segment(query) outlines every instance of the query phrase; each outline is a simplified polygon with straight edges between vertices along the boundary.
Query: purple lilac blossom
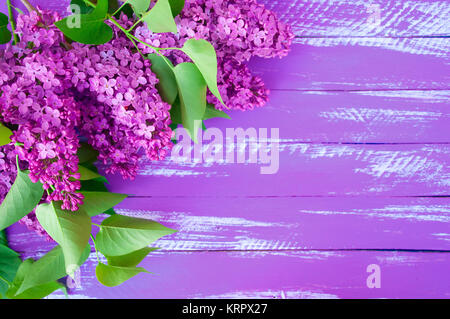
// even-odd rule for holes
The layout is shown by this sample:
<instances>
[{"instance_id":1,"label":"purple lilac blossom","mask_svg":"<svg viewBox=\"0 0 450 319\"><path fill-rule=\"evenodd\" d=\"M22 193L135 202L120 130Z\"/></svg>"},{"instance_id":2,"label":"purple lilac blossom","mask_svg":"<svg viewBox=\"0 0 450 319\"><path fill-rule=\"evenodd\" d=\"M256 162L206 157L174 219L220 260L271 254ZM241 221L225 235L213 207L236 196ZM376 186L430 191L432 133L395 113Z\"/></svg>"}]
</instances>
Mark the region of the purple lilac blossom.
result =
<instances>
[{"instance_id":1,"label":"purple lilac blossom","mask_svg":"<svg viewBox=\"0 0 450 319\"><path fill-rule=\"evenodd\" d=\"M77 103L81 111L82 123L80 127L81 133L88 138L88 142L99 152L99 160L107 165L107 173L114 173L119 172L125 178L133 179L136 174L139 160L144 152L150 160L159 160L165 157L172 145L171 138L173 133L170 127L170 105L163 102L156 88L158 80L150 67L150 61L144 58L136 51L132 42L117 28L113 26L115 37L109 43L98 46L88 46L77 43L73 43L73 49L68 52L72 66L73 74L72 83L77 89L75 95ZM120 21L123 26L130 27L133 23L123 14ZM89 79L86 81L79 81L80 77Z\"/></svg>"},{"instance_id":2,"label":"purple lilac blossom","mask_svg":"<svg viewBox=\"0 0 450 319\"><path fill-rule=\"evenodd\" d=\"M80 182L76 180L78 168L78 158L76 154L79 146L79 140L76 128L80 121L80 112L73 98L69 92L71 87L69 67L66 56L66 50L60 45L64 37L52 23L60 17L55 13L44 11L38 13L34 11L27 15L19 15L17 22L17 32L21 40L16 46L8 45L6 49L1 51L0 73L8 74L0 85L3 93L0 97L0 121L17 126L12 137L12 142L22 144L16 148L20 159L27 162L31 180L35 182L40 181L46 189L52 190L49 200L62 201L62 209L77 210L82 201L83 196L77 192L80 188Z\"/></svg>"}]
</instances>

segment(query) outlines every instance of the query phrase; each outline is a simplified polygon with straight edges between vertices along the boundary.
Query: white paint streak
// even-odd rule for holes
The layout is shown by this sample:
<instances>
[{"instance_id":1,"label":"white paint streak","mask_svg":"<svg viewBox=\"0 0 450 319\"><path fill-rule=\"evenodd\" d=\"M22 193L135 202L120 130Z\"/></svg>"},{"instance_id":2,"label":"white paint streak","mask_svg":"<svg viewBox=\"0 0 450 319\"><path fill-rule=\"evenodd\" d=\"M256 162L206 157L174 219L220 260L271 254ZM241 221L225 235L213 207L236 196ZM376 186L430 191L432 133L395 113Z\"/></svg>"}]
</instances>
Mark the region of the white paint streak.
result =
<instances>
[{"instance_id":1,"label":"white paint streak","mask_svg":"<svg viewBox=\"0 0 450 319\"><path fill-rule=\"evenodd\" d=\"M388 218L393 220L398 219L404 219L413 222L421 221L434 222L450 223L450 204L446 205L434 205L430 206L420 205L415 205L411 206L407 205L388 205L382 208L353 209L348 211L337 211L315 210L298 210L302 213L322 215L357 215L369 218L383 219Z\"/></svg>"},{"instance_id":2,"label":"white paint streak","mask_svg":"<svg viewBox=\"0 0 450 319\"><path fill-rule=\"evenodd\" d=\"M198 294L193 298L200 299L266 299L336 299L340 298L336 295L322 292L318 291L309 291L300 289L291 289L276 290L272 290L262 291L258 290L242 291L236 291L219 294L212 295L208 295Z\"/></svg>"}]
</instances>

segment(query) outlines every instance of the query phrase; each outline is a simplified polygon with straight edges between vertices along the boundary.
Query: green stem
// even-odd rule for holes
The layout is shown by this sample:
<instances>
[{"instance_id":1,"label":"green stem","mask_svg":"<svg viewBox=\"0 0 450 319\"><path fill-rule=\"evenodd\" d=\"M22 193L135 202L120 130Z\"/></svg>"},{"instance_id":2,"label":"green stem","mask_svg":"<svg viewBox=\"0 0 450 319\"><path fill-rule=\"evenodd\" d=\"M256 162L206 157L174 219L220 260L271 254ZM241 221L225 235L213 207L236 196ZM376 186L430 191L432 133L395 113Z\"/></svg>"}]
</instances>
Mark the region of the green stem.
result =
<instances>
[{"instance_id":1,"label":"green stem","mask_svg":"<svg viewBox=\"0 0 450 319\"><path fill-rule=\"evenodd\" d=\"M126 1L111 15L114 16L119 12L120 12L121 9L127 4L128 4L129 1L128 0Z\"/></svg>"},{"instance_id":2,"label":"green stem","mask_svg":"<svg viewBox=\"0 0 450 319\"><path fill-rule=\"evenodd\" d=\"M90 235L92 242L93 240L94 247L96 254L97 259L100 264L100 260L98 252L96 245L95 239L92 234Z\"/></svg>"},{"instance_id":3,"label":"green stem","mask_svg":"<svg viewBox=\"0 0 450 319\"><path fill-rule=\"evenodd\" d=\"M11 2L10 0L7 0L7 4L9 17L12 31L14 42L13 40L13 44L17 44L19 41L18 35L15 33L16 29L16 25L12 11L12 7Z\"/></svg>"},{"instance_id":4,"label":"green stem","mask_svg":"<svg viewBox=\"0 0 450 319\"><path fill-rule=\"evenodd\" d=\"M20 170L19 160L19 156L17 154L16 156L16 163L18 173Z\"/></svg>"},{"instance_id":5,"label":"green stem","mask_svg":"<svg viewBox=\"0 0 450 319\"><path fill-rule=\"evenodd\" d=\"M11 284L11 282L10 282L4 278L4 277L0 275L0 280L1 280L7 284L8 286L9 288Z\"/></svg>"},{"instance_id":6,"label":"green stem","mask_svg":"<svg viewBox=\"0 0 450 319\"><path fill-rule=\"evenodd\" d=\"M96 5L90 1L88 0L83 0L85 3L86 4L94 8L96 8Z\"/></svg>"}]
</instances>

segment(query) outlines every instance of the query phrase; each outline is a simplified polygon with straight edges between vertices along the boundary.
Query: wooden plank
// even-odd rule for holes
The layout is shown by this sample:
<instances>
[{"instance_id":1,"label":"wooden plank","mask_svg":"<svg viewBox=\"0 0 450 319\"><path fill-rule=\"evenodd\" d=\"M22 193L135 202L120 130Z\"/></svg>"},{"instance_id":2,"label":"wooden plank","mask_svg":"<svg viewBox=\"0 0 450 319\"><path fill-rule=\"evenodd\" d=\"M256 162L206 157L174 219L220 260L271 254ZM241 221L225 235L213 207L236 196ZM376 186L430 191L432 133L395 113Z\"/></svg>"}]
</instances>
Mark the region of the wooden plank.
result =
<instances>
[{"instance_id":1,"label":"wooden plank","mask_svg":"<svg viewBox=\"0 0 450 319\"><path fill-rule=\"evenodd\" d=\"M265 4L267 8L273 10L284 21L292 25L296 36L352 37L363 36L388 36L393 37L450 35L450 27L448 20L450 13L450 7L447 0L427 0L423 1L405 0L379 0L375 2L371 1L339 0L259 0L258 2Z\"/></svg>"},{"instance_id":2,"label":"wooden plank","mask_svg":"<svg viewBox=\"0 0 450 319\"><path fill-rule=\"evenodd\" d=\"M261 174L262 167L267 167L271 164L234 163L223 161L218 165L204 161L195 163L193 159L174 157L158 162L142 161L136 180L132 182L123 181L120 176L109 176L110 191L142 196L266 196L360 196L364 195L377 196L421 196L448 195L450 180L450 167L449 163L450 145L425 145L417 144L405 145L327 144L312 144L283 141L279 144L278 171L274 174ZM277 166L277 157L275 151L272 163L274 171ZM235 156L237 151L229 153ZM241 144L236 149L242 149Z\"/></svg>"},{"instance_id":3,"label":"wooden plank","mask_svg":"<svg viewBox=\"0 0 450 319\"><path fill-rule=\"evenodd\" d=\"M281 138L292 142L367 143L450 143L450 91L358 91L352 92L330 91L295 91L273 90L270 95L270 100L266 106L247 112L228 112L232 118L231 122L221 119L206 121L207 127L221 127L225 125L245 128L251 126L262 128L279 127Z\"/></svg>"},{"instance_id":4,"label":"wooden plank","mask_svg":"<svg viewBox=\"0 0 450 319\"><path fill-rule=\"evenodd\" d=\"M250 64L250 68L254 74L262 77L267 87L271 89L294 90L396 90L415 89L434 90L449 89L450 77L450 65L449 61L450 39L411 39L421 46L415 46L415 51L411 50L396 39L385 39L390 47L364 47L364 39L357 39L350 43L337 43L332 39L305 39L303 44L294 44L289 55L282 59L268 59L254 58ZM437 55L427 54L431 50ZM276 74L282 74L282 76L273 76ZM324 45L319 45L321 40Z\"/></svg>"},{"instance_id":5,"label":"wooden plank","mask_svg":"<svg viewBox=\"0 0 450 319\"><path fill-rule=\"evenodd\" d=\"M292 25L294 33L298 36L349 37L366 36L389 36L396 37L419 36L441 36L450 35L450 27L448 23L448 18L450 14L450 7L446 0L427 0L423 1L405 0L379 0L374 3L365 1L343 0L258 0L258 2L264 4L267 8L276 12L281 20ZM29 0L30 3L49 9L55 10L65 15L70 0L58 1ZM22 7L19 0L12 0L14 5ZM0 2L0 8L4 13L5 4ZM379 11L379 21L377 17Z\"/></svg>"},{"instance_id":6,"label":"wooden plank","mask_svg":"<svg viewBox=\"0 0 450 319\"><path fill-rule=\"evenodd\" d=\"M289 251L285 252L214 252L195 253L183 252L156 252L151 255L141 264L155 275L141 274L122 285L114 288L107 288L100 285L95 278L96 257L92 254L89 260L81 269L81 288L71 291L71 298L179 298L183 299L202 298L425 298L450 298L450 284L447 275L450 264L450 253L437 253L366 251L355 252L349 251ZM379 265L381 272L381 288L367 288L367 267L372 264ZM51 296L53 298L65 298L59 293Z\"/></svg>"},{"instance_id":7,"label":"wooden plank","mask_svg":"<svg viewBox=\"0 0 450 319\"><path fill-rule=\"evenodd\" d=\"M267 59L252 59L251 68L254 73L263 77L267 86L271 89L312 90L352 90L407 89L450 89L448 85L450 78L450 65L449 61L450 43L449 38L371 38L322 37L318 38L298 38L289 56L281 60L277 59L271 59L269 64ZM432 9L422 9L426 12L447 12L439 5L431 5ZM44 5L53 9L63 3L49 2ZM333 1L332 7L339 7L339 1ZM282 2L278 2L291 10L296 11ZM338 20L342 20L340 13L336 13ZM273 74L282 74L282 77L274 77ZM365 6L365 3L358 2L358 6ZM321 15L315 15L317 19L323 19ZM402 22L402 15L398 15L398 19ZM404 7L410 7L409 1ZM415 9L418 5L411 4ZM350 12L356 11L350 8Z\"/></svg>"},{"instance_id":8,"label":"wooden plank","mask_svg":"<svg viewBox=\"0 0 450 319\"><path fill-rule=\"evenodd\" d=\"M129 198L117 207L116 211L121 214L154 220L180 231L153 244L163 251L206 250L280 250L305 249L389 249L450 250L450 234L448 225L450 221L450 198L351 198L229 198L213 197L161 198ZM53 244L44 242L42 238L29 231L22 225L13 225L9 231L11 244L16 251L27 253L50 250ZM95 223L101 223L98 218Z\"/></svg>"}]
</instances>

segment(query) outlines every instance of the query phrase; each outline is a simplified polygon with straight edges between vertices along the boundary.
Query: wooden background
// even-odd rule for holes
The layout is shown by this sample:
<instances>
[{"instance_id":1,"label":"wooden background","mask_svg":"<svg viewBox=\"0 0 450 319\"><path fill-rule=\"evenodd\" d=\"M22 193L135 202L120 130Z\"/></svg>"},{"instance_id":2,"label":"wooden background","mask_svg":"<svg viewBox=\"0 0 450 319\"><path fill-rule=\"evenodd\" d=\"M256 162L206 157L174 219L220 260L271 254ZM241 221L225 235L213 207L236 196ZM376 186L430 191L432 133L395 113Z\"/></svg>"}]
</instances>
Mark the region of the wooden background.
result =
<instances>
[{"instance_id":1,"label":"wooden background","mask_svg":"<svg viewBox=\"0 0 450 319\"><path fill-rule=\"evenodd\" d=\"M251 69L263 78L272 92L270 102L266 107L250 112L232 112L233 121L211 120L209 126L224 129L230 127L280 128L280 170L276 175L260 175L257 164L176 164L170 159L157 163L142 161L138 178L133 182L123 182L120 177L109 177L111 191L134 194L116 209L121 213L154 219L181 231L158 242L159 251L150 255L142 264L155 275L140 275L117 288L104 288L96 281L94 272L96 259L93 254L82 270L81 288L72 290L72 296L79 298L205 298L213 297L276 298L450 298L450 292L450 102L450 38L450 3L445 0L410 1L402 0L353 1L349 0L260 0L294 28L296 37L291 54L283 60L251 60ZM53 246L18 225L9 230L12 247L26 256L38 257ZM368 289L366 266L377 263L381 268L381 288ZM30 2L64 12L68 1L51 0ZM380 24L370 22L370 5L380 9ZM64 297L57 292L52 298Z\"/></svg>"}]
</instances>

